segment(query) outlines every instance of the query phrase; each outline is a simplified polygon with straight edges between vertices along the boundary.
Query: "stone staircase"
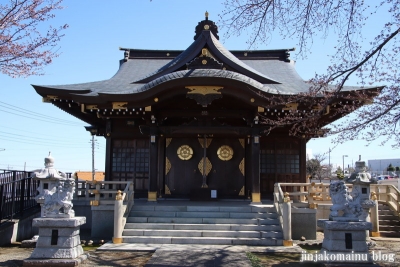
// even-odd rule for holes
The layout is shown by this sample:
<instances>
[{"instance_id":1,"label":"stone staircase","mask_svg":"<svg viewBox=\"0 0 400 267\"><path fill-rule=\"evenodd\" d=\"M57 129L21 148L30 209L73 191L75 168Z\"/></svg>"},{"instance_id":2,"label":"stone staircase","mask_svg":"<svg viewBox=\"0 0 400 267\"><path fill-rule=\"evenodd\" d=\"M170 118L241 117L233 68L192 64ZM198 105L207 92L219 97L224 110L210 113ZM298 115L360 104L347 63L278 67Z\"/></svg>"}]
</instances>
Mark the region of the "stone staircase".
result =
<instances>
[{"instance_id":1,"label":"stone staircase","mask_svg":"<svg viewBox=\"0 0 400 267\"><path fill-rule=\"evenodd\" d=\"M395 212L390 209L386 204L380 203L378 207L379 215L379 228L380 236L383 237L400 237L400 220L399 216L397 216Z\"/></svg>"},{"instance_id":2,"label":"stone staircase","mask_svg":"<svg viewBox=\"0 0 400 267\"><path fill-rule=\"evenodd\" d=\"M212 202L202 205L191 205L189 200L186 205L163 205L147 203L143 205L134 205L130 213L122 235L123 243L171 244L198 244L221 245L243 245L266 246L279 246L283 244L283 234L275 208L271 205L262 207L258 206L244 205L230 206L218 204L218 202Z\"/></svg>"}]
</instances>

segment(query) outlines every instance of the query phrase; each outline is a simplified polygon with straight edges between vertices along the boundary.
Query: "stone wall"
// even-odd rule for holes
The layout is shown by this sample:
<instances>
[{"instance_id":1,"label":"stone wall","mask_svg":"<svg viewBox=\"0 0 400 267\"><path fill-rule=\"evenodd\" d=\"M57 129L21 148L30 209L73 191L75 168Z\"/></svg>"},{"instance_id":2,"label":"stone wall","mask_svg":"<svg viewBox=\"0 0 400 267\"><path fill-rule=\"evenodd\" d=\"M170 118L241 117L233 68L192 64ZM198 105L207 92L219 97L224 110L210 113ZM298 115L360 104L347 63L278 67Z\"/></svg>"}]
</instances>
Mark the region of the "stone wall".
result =
<instances>
[{"instance_id":1,"label":"stone wall","mask_svg":"<svg viewBox=\"0 0 400 267\"><path fill-rule=\"evenodd\" d=\"M73 208L75 212L75 216L81 216L86 217L86 223L80 226L81 231L85 231L90 233L92 226L92 213L90 203L88 200L81 200L78 198L77 200L73 199Z\"/></svg>"},{"instance_id":2,"label":"stone wall","mask_svg":"<svg viewBox=\"0 0 400 267\"><path fill-rule=\"evenodd\" d=\"M316 217L317 211L316 209L302 208L297 208L292 206L291 213L292 240L299 240L303 236L308 240L316 240L317 222Z\"/></svg>"},{"instance_id":3,"label":"stone wall","mask_svg":"<svg viewBox=\"0 0 400 267\"><path fill-rule=\"evenodd\" d=\"M110 239L113 237L114 225L114 205L105 205L101 206L92 206L91 209L92 212L91 235L94 238Z\"/></svg>"},{"instance_id":4,"label":"stone wall","mask_svg":"<svg viewBox=\"0 0 400 267\"><path fill-rule=\"evenodd\" d=\"M329 219L330 209L330 208L332 205L332 203L328 203L324 204L319 203L317 208L316 219L316 220L323 219ZM321 227L317 226L317 231L323 231L323 229Z\"/></svg>"},{"instance_id":5,"label":"stone wall","mask_svg":"<svg viewBox=\"0 0 400 267\"><path fill-rule=\"evenodd\" d=\"M0 246L6 245L15 242L19 242L24 240L31 239L33 236L38 234L38 229L32 226L32 222L34 218L40 217L40 209L38 208L32 210L27 214L21 218L15 219L12 221L2 223L0 229Z\"/></svg>"}]
</instances>

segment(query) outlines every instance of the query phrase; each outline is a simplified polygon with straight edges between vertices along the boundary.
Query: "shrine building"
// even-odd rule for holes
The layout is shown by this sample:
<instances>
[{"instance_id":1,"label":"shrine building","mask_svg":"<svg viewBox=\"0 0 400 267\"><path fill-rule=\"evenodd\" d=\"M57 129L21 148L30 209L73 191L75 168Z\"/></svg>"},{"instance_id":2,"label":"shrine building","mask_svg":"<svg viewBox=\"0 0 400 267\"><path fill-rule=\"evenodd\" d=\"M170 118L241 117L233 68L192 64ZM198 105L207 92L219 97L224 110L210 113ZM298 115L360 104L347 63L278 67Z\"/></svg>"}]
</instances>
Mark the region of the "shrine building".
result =
<instances>
[{"instance_id":1,"label":"shrine building","mask_svg":"<svg viewBox=\"0 0 400 267\"><path fill-rule=\"evenodd\" d=\"M308 92L310 86L296 73L294 61L289 58L291 49L229 51L219 42L218 29L206 12L205 20L199 22L195 29L194 42L185 50L156 50L121 48L124 54L118 72L108 80L76 84L49 86L32 85L45 102L49 102L90 125L86 129L94 135L106 137L105 181L134 181L135 197L146 198L150 201L155 201L159 198L210 199L250 199L255 203L264 198L272 198L275 182L298 183L306 182L306 144L314 135L289 136L289 127L271 128L261 122L264 117L273 118L289 112L308 112L314 108L304 103L271 105L268 96L278 95L283 96ZM320 119L322 127L341 117L329 116L329 111ZM376 90L377 88L364 89L346 86L343 91L360 90Z\"/></svg>"}]
</instances>

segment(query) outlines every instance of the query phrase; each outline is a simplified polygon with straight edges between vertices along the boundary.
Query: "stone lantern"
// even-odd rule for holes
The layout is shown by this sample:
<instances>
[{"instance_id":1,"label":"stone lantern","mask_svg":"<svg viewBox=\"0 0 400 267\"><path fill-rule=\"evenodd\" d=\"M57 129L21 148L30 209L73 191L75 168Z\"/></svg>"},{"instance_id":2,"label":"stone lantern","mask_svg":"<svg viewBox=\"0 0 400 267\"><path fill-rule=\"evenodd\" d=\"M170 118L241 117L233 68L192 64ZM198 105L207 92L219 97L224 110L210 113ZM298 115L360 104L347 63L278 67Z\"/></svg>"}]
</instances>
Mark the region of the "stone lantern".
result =
<instances>
[{"instance_id":1,"label":"stone lantern","mask_svg":"<svg viewBox=\"0 0 400 267\"><path fill-rule=\"evenodd\" d=\"M370 198L371 194L370 193L370 184L376 184L377 180L374 178L372 178L370 173L366 172L366 166L364 161L361 161L361 157L356 163L355 172L350 175L345 181L346 183L353 184L352 192L351 195L353 199L357 201L362 208L361 214L357 217L362 221L366 221L369 213L369 209L375 206L375 202Z\"/></svg>"}]
</instances>

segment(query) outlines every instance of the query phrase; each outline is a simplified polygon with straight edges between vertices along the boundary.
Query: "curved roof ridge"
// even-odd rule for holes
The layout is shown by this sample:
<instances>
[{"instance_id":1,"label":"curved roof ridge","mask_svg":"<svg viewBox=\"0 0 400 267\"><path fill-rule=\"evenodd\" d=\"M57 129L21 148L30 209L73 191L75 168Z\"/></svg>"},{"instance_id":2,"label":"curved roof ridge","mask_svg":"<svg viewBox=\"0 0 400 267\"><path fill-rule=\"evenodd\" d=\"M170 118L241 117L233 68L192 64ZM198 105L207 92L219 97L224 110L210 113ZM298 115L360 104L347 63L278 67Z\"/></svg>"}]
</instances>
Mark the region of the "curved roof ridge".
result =
<instances>
[{"instance_id":1,"label":"curved roof ridge","mask_svg":"<svg viewBox=\"0 0 400 267\"><path fill-rule=\"evenodd\" d=\"M197 51L201 50L204 46L206 42L207 41L200 37L200 38L196 39L189 47L175 58L165 65L159 69L152 73L136 81L132 82L133 83L142 83L149 82L154 79L160 76L164 75L168 72L172 72L176 70L188 62L193 58L194 58L197 53ZM202 47L198 50L197 47Z\"/></svg>"},{"instance_id":2,"label":"curved roof ridge","mask_svg":"<svg viewBox=\"0 0 400 267\"><path fill-rule=\"evenodd\" d=\"M155 79L145 84L139 85L141 86L135 89L136 92L129 92L132 93L140 93L145 92L161 84L175 80L185 78L208 77L206 76L213 77L223 78L227 79L234 80L245 83L261 91L268 93L275 94L279 92L277 90L259 82L243 74L227 70L213 69L193 69L189 70L182 70L166 74ZM99 95L115 94L111 91L104 91L102 92L98 92Z\"/></svg>"},{"instance_id":3,"label":"curved roof ridge","mask_svg":"<svg viewBox=\"0 0 400 267\"><path fill-rule=\"evenodd\" d=\"M207 44L212 53L223 62L239 72L244 74L262 83L275 83L280 84L280 82L271 78L249 66L236 57L219 42L217 38L213 35L211 31L204 31L188 48L175 58L164 66L142 78L132 82L133 83L145 83L164 75L175 71L188 63L201 53L201 49Z\"/></svg>"},{"instance_id":4,"label":"curved roof ridge","mask_svg":"<svg viewBox=\"0 0 400 267\"><path fill-rule=\"evenodd\" d=\"M270 82L278 83L282 83L271 78L251 67L242 61L240 60L235 56L227 49L223 46L221 42L210 32L210 36L212 41L212 43L215 47L215 51L211 51L218 54L219 51L221 53L220 57L225 58L232 62L235 66L230 66L236 69L245 73L250 76L251 74L252 73L258 76L262 77L266 79ZM208 41L207 44L209 44Z\"/></svg>"}]
</instances>

